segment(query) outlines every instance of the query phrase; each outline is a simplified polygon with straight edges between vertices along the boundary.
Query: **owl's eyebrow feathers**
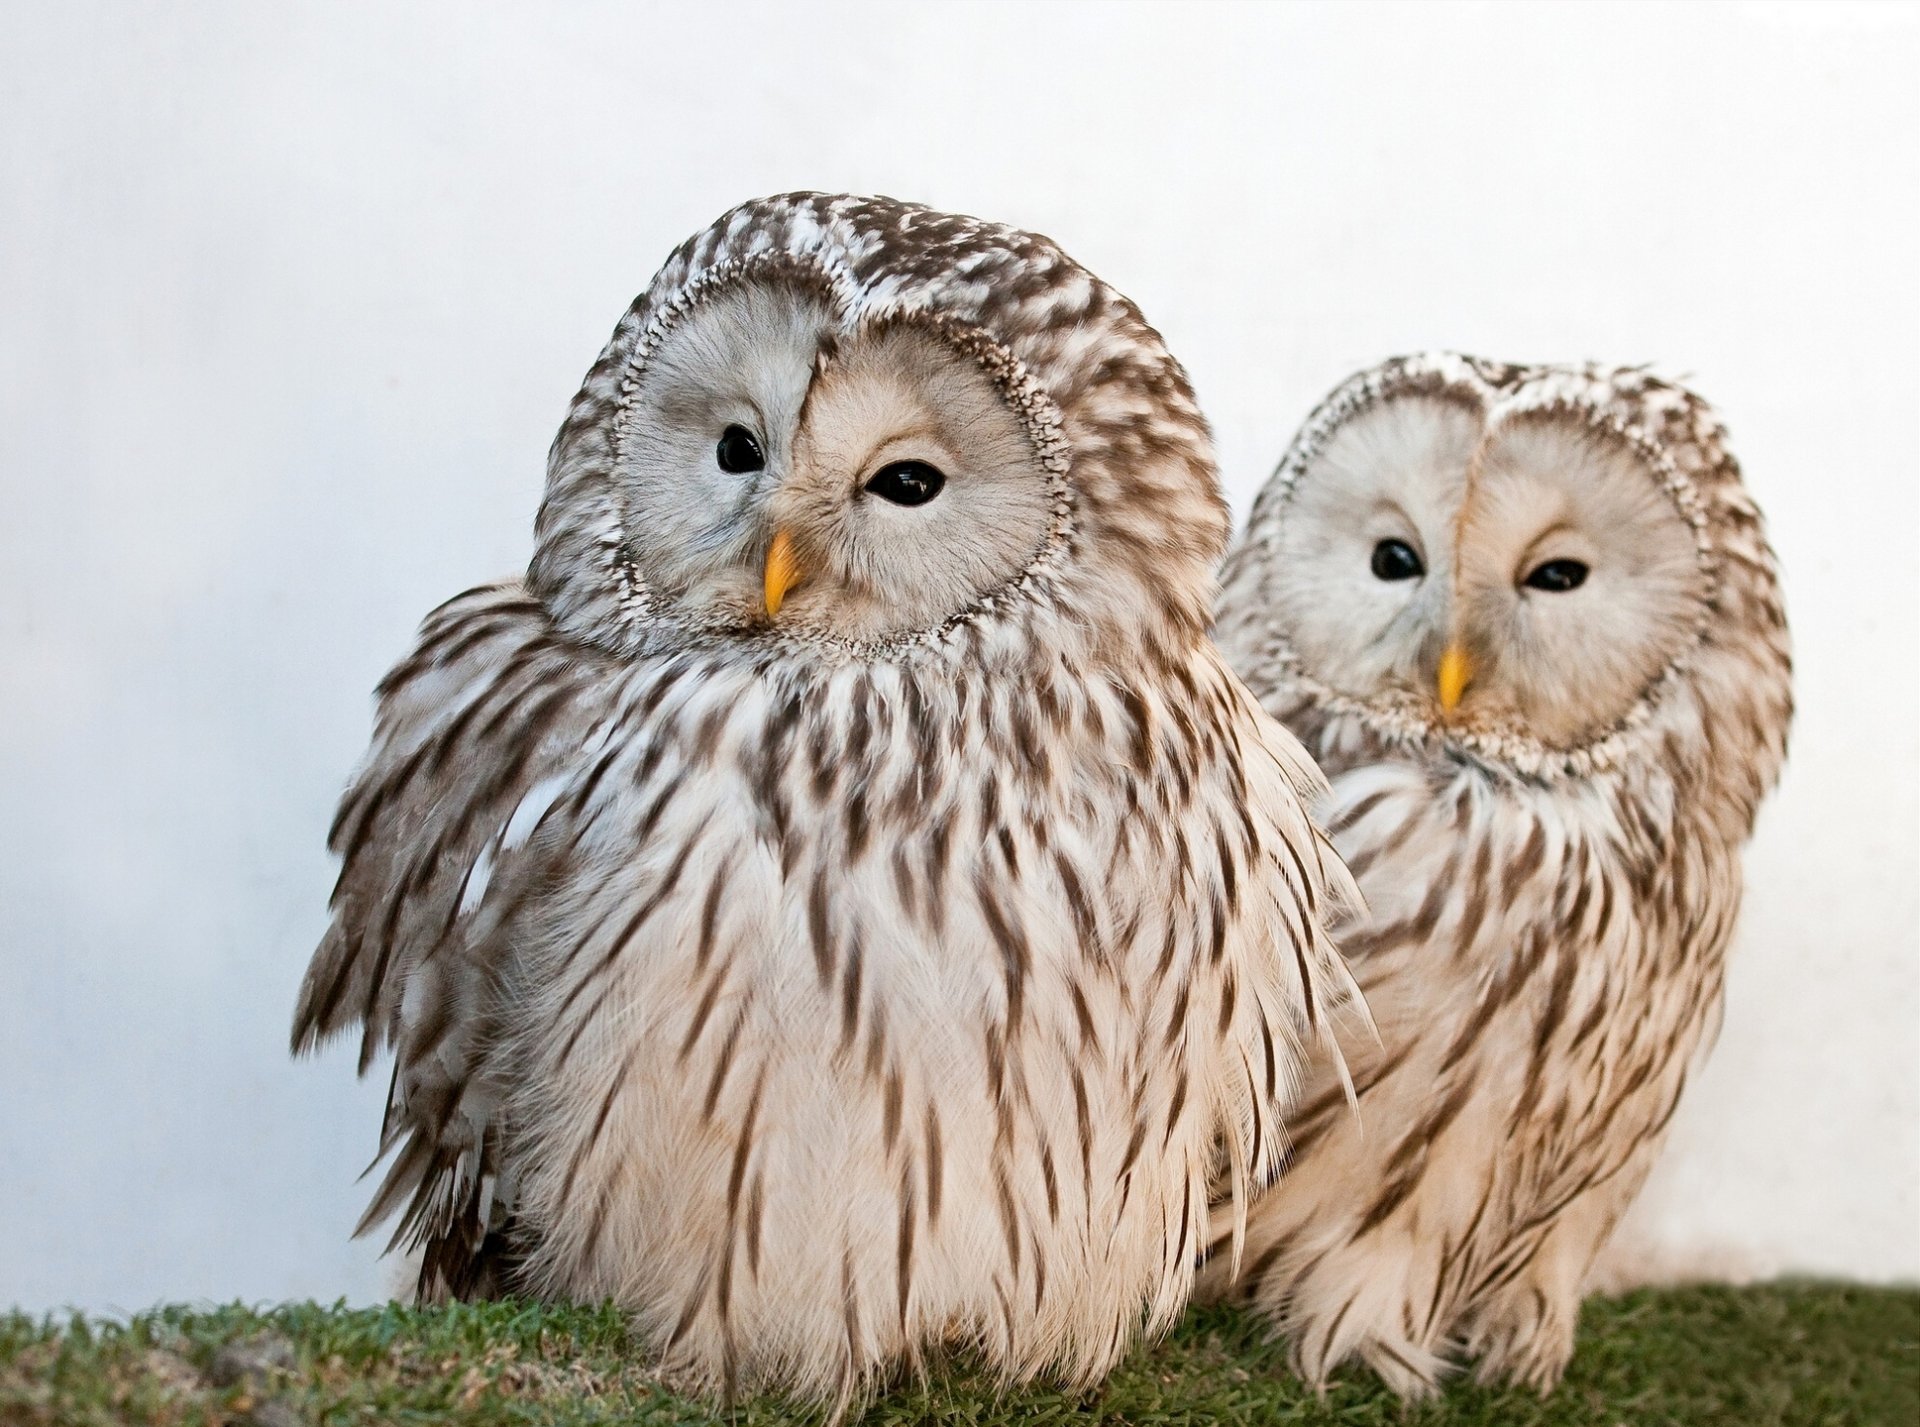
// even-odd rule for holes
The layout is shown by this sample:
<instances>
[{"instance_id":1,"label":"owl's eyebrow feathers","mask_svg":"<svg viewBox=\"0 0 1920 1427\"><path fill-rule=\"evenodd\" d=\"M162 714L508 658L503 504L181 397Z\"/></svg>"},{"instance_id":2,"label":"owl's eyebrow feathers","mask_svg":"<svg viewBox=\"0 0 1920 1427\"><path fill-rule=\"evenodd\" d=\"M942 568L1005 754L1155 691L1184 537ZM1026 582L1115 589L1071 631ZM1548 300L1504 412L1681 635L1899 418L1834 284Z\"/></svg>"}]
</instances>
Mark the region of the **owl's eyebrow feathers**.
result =
<instances>
[{"instance_id":1,"label":"owl's eyebrow feathers","mask_svg":"<svg viewBox=\"0 0 1920 1427\"><path fill-rule=\"evenodd\" d=\"M958 460L953 449L936 423L923 422L896 432L890 433L867 446L859 458L845 463L857 483L873 467L881 455L899 444L917 440L926 442L937 448L936 454L943 460L951 464ZM821 452L820 455L831 456L834 452Z\"/></svg>"},{"instance_id":2,"label":"owl's eyebrow feathers","mask_svg":"<svg viewBox=\"0 0 1920 1427\"><path fill-rule=\"evenodd\" d=\"M858 472L865 472L881 454L893 447L911 441L920 440L935 444L947 459L952 460L953 453L936 423L920 423L897 432L891 433L870 447L861 461L854 463L854 469Z\"/></svg>"},{"instance_id":3,"label":"owl's eyebrow feathers","mask_svg":"<svg viewBox=\"0 0 1920 1427\"><path fill-rule=\"evenodd\" d=\"M1386 515L1396 518L1418 540L1421 536L1420 527L1418 523L1399 500L1389 495L1382 495L1376 499L1369 514L1375 517Z\"/></svg>"},{"instance_id":4,"label":"owl's eyebrow feathers","mask_svg":"<svg viewBox=\"0 0 1920 1427\"><path fill-rule=\"evenodd\" d=\"M1515 579L1522 579L1530 569L1542 547L1560 536L1578 533L1578 526L1566 520L1559 520L1536 536L1525 548L1515 572Z\"/></svg>"}]
</instances>

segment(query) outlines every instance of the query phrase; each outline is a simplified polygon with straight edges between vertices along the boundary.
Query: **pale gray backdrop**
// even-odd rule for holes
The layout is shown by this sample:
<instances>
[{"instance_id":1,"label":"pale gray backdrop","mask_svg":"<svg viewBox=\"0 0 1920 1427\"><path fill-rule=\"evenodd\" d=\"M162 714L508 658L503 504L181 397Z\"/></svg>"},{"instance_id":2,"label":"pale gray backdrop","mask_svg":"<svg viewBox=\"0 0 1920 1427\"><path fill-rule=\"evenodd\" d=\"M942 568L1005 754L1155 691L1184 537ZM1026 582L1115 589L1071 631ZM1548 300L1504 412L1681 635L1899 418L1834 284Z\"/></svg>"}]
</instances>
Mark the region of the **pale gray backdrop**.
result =
<instances>
[{"instance_id":1,"label":"pale gray backdrop","mask_svg":"<svg viewBox=\"0 0 1920 1427\"><path fill-rule=\"evenodd\" d=\"M1783 555L1799 654L1801 711L1787 784L1764 818L1723 1044L1678 1120L1672 1154L1632 1232L1662 1269L1920 1273L1920 1012L1916 573L1916 12L1912 6L1337 7L342 5L8 3L0 14L0 1304L139 1307L160 1299L374 1296L383 1282L369 1246L348 1244L385 1080L356 1087L346 1051L296 1066L284 1054L287 1015L333 876L322 842L334 797L367 737L370 688L430 605L525 563L548 439L615 319L673 244L739 199L798 186L884 192L1043 230L1139 301L1193 373L1241 513L1311 403L1358 365L1433 344L1519 359L1650 359L1687 374L1723 408Z\"/></svg>"}]
</instances>

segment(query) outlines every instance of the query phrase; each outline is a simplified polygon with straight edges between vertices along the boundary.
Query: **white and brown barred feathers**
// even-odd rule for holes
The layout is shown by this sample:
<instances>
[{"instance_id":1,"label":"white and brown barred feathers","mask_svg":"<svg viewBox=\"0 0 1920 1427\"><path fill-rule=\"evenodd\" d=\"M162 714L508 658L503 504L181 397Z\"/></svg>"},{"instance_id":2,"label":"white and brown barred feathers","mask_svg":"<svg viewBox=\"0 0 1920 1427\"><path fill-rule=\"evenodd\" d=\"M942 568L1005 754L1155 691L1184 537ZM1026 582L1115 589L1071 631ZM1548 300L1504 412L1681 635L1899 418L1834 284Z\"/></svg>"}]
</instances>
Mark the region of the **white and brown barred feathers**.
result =
<instances>
[{"instance_id":1,"label":"white and brown barred feathers","mask_svg":"<svg viewBox=\"0 0 1920 1427\"><path fill-rule=\"evenodd\" d=\"M1325 816L1370 908L1370 919L1340 933L1382 1037L1347 1041L1358 1116L1332 1064L1318 1068L1296 1117L1281 1180L1251 1214L1242 1269L1214 1268L1206 1290L1257 1302L1292 1340L1297 1369L1316 1383L1346 1359L1363 1360L1403 1394L1428 1391L1459 1352L1478 1357L1480 1376L1552 1386L1571 1353L1583 1277L1653 1162L1690 1070L1718 1027L1724 961L1741 894L1740 850L1783 761L1791 707L1788 632L1772 554L1716 414L1694 394L1635 368L1512 366L1449 354L1399 359L1349 380L1315 411L1257 503L1248 532L1226 564L1218 638L1265 705L1305 739L1333 782ZM1695 530L1710 593L1695 639L1620 723L1577 749L1552 749L1514 732L1458 733L1335 694L1302 670L1263 593L1267 543L1287 516L1291 487L1341 423L1382 399L1419 391L1456 396L1486 410L1489 430L1517 414L1549 412L1631 442Z\"/></svg>"},{"instance_id":2,"label":"white and brown barred feathers","mask_svg":"<svg viewBox=\"0 0 1920 1427\"><path fill-rule=\"evenodd\" d=\"M386 1047L397 1053L381 1149L393 1159L362 1228L398 1215L395 1244L421 1248L427 1297L525 1293L626 1305L671 1366L712 1387L776 1385L839 1401L929 1349L972 1349L1009 1380L1048 1370L1082 1383L1102 1375L1139 1332L1163 1329L1185 1303L1212 1196L1240 1202L1273 1171L1303 1055L1353 994L1324 928L1351 888L1305 808L1325 787L1295 740L1266 717L1204 636L1226 523L1207 432L1184 375L1135 308L1043 238L887 200L797 194L746 204L682 246L620 323L555 440L530 578L462 594L427 618L415 648L382 683L373 748L343 801L331 840L343 863L329 930L300 992L295 1048L360 1025L362 1070ZM1057 490L1053 535L1022 576L940 627L875 645L688 630L640 582L630 551L648 532L616 481L626 402L659 334L712 290L767 277L818 284L851 329L909 314L977 357L1027 423Z\"/></svg>"}]
</instances>

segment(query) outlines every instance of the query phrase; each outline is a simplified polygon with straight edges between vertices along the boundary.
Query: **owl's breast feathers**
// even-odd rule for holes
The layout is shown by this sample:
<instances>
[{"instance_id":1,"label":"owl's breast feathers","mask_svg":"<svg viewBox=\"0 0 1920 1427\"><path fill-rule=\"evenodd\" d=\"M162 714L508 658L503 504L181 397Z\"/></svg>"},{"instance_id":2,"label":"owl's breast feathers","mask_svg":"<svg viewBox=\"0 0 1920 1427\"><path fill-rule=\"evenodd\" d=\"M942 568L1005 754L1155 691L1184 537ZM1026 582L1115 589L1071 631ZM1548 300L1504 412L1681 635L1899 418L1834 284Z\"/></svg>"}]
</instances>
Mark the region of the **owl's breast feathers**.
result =
<instances>
[{"instance_id":1,"label":"owl's breast feathers","mask_svg":"<svg viewBox=\"0 0 1920 1427\"><path fill-rule=\"evenodd\" d=\"M1294 1119L1288 1165L1251 1224L1244 1292L1289 1294L1303 1371L1317 1379L1350 1354L1364 1358L1406 1392L1432 1386L1447 1350L1505 1311L1520 1286L1562 1281L1572 1303L1592 1253L1652 1165L1697 1053L1718 1022L1724 961L1741 892L1738 857L1699 809L1650 792L1644 776L1596 778L1578 787L1548 786L1467 764L1446 772L1390 755L1335 773L1327 827L1366 895L1370 916L1340 937L1381 1033L1376 1043L1348 1042L1358 1116L1329 1068L1316 1073Z\"/></svg>"},{"instance_id":2,"label":"owl's breast feathers","mask_svg":"<svg viewBox=\"0 0 1920 1427\"><path fill-rule=\"evenodd\" d=\"M1352 988L1323 930L1350 886L1303 807L1319 788L1311 763L1202 644L1173 668L1128 674L968 626L909 658L832 663L746 642L627 660L572 644L520 586L461 595L428 618L415 649L383 683L373 750L344 800L332 839L343 862L331 926L300 993L296 1049L359 1023L362 1069L388 1044L398 1052L381 1150L394 1157L362 1227L399 1214L396 1242L425 1247L425 1292L530 1291L622 1301L675 1360L707 1382L776 1380L831 1395L926 1345L967 1339L1015 1376L1052 1366L1083 1380L1107 1368L1143 1322L1163 1327L1182 1305L1212 1193L1241 1201L1271 1174L1305 1042L1324 1038Z\"/></svg>"}]
</instances>

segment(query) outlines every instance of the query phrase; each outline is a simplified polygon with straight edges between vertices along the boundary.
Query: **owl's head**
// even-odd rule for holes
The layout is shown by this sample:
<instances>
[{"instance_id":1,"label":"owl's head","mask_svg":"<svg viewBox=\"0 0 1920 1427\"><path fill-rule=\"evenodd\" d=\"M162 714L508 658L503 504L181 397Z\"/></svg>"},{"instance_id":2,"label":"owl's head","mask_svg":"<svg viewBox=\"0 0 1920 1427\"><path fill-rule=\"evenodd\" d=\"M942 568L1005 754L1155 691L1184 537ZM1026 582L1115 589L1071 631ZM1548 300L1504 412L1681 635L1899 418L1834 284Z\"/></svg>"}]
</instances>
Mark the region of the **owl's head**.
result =
<instances>
[{"instance_id":1,"label":"owl's head","mask_svg":"<svg viewBox=\"0 0 1920 1427\"><path fill-rule=\"evenodd\" d=\"M624 319L575 403L553 451L532 584L576 635L617 650L718 638L876 653L936 640L956 625L1045 603L1097 638L1139 625L1199 635L1209 615L1210 568L1226 533L1206 431L1181 372L1133 307L1042 238L886 200L799 194L747 204L682 246Z\"/></svg>"},{"instance_id":2,"label":"owl's head","mask_svg":"<svg viewBox=\"0 0 1920 1427\"><path fill-rule=\"evenodd\" d=\"M1445 355L1397 360L1345 384L1309 421L1261 499L1247 540L1230 561L1221 637L1239 659L1384 732L1421 736L1528 769L1585 762L1649 716L1695 663L1704 642L1722 654L1749 631L1760 643L1740 656L1753 666L1777 666L1784 701L1785 633L1769 554L1711 411L1691 395L1637 371L1514 367ZM1721 627L1729 617L1752 619L1754 630Z\"/></svg>"}]
</instances>

